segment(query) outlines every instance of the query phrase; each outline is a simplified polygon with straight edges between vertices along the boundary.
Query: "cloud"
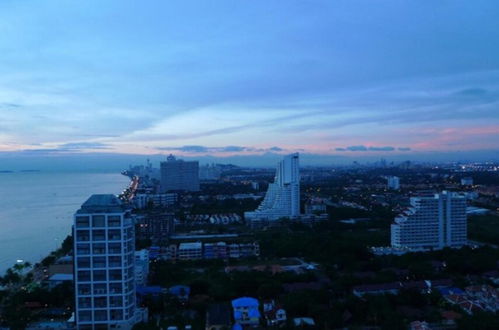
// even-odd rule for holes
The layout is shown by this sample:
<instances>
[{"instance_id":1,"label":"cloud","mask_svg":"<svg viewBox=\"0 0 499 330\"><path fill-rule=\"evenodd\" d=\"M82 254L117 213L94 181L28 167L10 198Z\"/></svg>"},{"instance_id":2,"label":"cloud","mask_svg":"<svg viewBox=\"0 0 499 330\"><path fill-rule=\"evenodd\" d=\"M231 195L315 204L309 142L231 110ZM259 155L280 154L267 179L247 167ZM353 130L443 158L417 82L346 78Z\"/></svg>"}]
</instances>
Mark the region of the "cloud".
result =
<instances>
[{"instance_id":1,"label":"cloud","mask_svg":"<svg viewBox=\"0 0 499 330\"><path fill-rule=\"evenodd\" d=\"M345 148L349 151L367 151L367 147L362 145L359 145L355 146L349 146Z\"/></svg>"},{"instance_id":2,"label":"cloud","mask_svg":"<svg viewBox=\"0 0 499 330\"><path fill-rule=\"evenodd\" d=\"M391 151L395 150L395 148L391 146L377 147L372 147L372 146L367 149L370 151Z\"/></svg>"},{"instance_id":3,"label":"cloud","mask_svg":"<svg viewBox=\"0 0 499 330\"><path fill-rule=\"evenodd\" d=\"M92 149L111 149L111 146L107 144L95 142L74 142L72 143L66 143L59 146L59 149L64 150L73 150Z\"/></svg>"},{"instance_id":4,"label":"cloud","mask_svg":"<svg viewBox=\"0 0 499 330\"><path fill-rule=\"evenodd\" d=\"M217 153L241 153L248 152L252 153L273 152L281 152L286 150L282 148L275 146L268 148L259 148L242 146L238 146L230 145L232 146L215 147L211 147L196 145L185 145L187 146L175 147L156 147L155 150L166 151L176 151L188 153L198 153L202 154Z\"/></svg>"},{"instance_id":5,"label":"cloud","mask_svg":"<svg viewBox=\"0 0 499 330\"><path fill-rule=\"evenodd\" d=\"M360 152L366 152L370 151L377 152L390 152L395 150L404 151L408 151L412 149L408 147L398 147L398 148L391 146L373 146L357 145L353 145L355 146L339 147L335 148L336 151L345 152L345 151Z\"/></svg>"},{"instance_id":6,"label":"cloud","mask_svg":"<svg viewBox=\"0 0 499 330\"><path fill-rule=\"evenodd\" d=\"M486 89L482 88L466 88L468 89L464 89L457 92L456 95L471 96L482 96L488 94L488 92Z\"/></svg>"}]
</instances>

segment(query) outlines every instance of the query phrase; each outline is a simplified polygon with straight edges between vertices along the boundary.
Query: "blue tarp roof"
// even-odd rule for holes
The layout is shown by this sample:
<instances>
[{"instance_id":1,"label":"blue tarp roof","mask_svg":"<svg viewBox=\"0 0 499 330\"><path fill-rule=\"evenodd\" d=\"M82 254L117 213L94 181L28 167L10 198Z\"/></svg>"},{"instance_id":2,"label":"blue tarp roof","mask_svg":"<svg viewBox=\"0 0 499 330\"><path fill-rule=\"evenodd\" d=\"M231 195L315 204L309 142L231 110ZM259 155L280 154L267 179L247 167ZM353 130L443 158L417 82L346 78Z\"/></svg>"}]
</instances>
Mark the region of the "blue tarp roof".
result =
<instances>
[{"instance_id":1,"label":"blue tarp roof","mask_svg":"<svg viewBox=\"0 0 499 330\"><path fill-rule=\"evenodd\" d=\"M461 288L452 287L448 287L446 288L442 288L438 289L441 294L445 296L446 295L457 294L459 295L464 294L463 290L459 289Z\"/></svg>"},{"instance_id":2,"label":"blue tarp roof","mask_svg":"<svg viewBox=\"0 0 499 330\"><path fill-rule=\"evenodd\" d=\"M234 299L232 302L232 306L233 308L240 307L258 307L259 305L259 303L257 299L250 297L242 297L240 298Z\"/></svg>"},{"instance_id":3,"label":"blue tarp roof","mask_svg":"<svg viewBox=\"0 0 499 330\"><path fill-rule=\"evenodd\" d=\"M162 292L162 288L159 286L148 286L144 287L137 287L136 290L137 294L142 295L147 295L161 294Z\"/></svg>"}]
</instances>

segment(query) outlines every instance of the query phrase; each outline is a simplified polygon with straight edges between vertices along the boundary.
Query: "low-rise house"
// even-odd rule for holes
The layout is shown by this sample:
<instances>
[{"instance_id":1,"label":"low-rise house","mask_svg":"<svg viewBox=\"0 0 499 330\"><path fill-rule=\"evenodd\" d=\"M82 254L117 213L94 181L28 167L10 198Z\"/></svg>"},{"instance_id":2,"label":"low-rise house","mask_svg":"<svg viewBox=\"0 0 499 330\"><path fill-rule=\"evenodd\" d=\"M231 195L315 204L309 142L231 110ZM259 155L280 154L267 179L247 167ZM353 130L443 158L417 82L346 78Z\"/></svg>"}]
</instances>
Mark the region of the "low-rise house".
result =
<instances>
[{"instance_id":1,"label":"low-rise house","mask_svg":"<svg viewBox=\"0 0 499 330\"><path fill-rule=\"evenodd\" d=\"M258 325L260 321L259 303L257 299L250 297L242 297L233 300L232 302L234 321L235 319L236 324L243 325Z\"/></svg>"},{"instance_id":2,"label":"low-rise house","mask_svg":"<svg viewBox=\"0 0 499 330\"><path fill-rule=\"evenodd\" d=\"M209 306L207 311L206 318L206 323L205 330L218 330L229 329L231 325L230 305L224 304L214 304Z\"/></svg>"},{"instance_id":3,"label":"low-rise house","mask_svg":"<svg viewBox=\"0 0 499 330\"><path fill-rule=\"evenodd\" d=\"M194 242L192 243L180 243L178 250L178 259L181 260L195 260L202 259L203 255L202 254L202 243L200 242Z\"/></svg>"},{"instance_id":4,"label":"low-rise house","mask_svg":"<svg viewBox=\"0 0 499 330\"><path fill-rule=\"evenodd\" d=\"M55 288L57 286L66 282L73 282L74 278L73 274L55 274L50 277L49 278L47 282L48 282L48 287L51 289Z\"/></svg>"},{"instance_id":5,"label":"low-rise house","mask_svg":"<svg viewBox=\"0 0 499 330\"><path fill-rule=\"evenodd\" d=\"M187 302L189 298L190 292L190 288L189 286L181 285L175 285L177 286L170 287L168 290L168 292L172 295L173 295L182 302Z\"/></svg>"},{"instance_id":6,"label":"low-rise house","mask_svg":"<svg viewBox=\"0 0 499 330\"><path fill-rule=\"evenodd\" d=\"M264 302L263 306L263 310L265 319L268 326L272 326L279 325L285 323L287 319L286 312L279 304L276 304L274 300Z\"/></svg>"},{"instance_id":7,"label":"low-rise house","mask_svg":"<svg viewBox=\"0 0 499 330\"><path fill-rule=\"evenodd\" d=\"M312 326L312 327L315 326L315 321L313 318L307 317L300 317L296 318L293 318L293 324L295 327Z\"/></svg>"}]
</instances>

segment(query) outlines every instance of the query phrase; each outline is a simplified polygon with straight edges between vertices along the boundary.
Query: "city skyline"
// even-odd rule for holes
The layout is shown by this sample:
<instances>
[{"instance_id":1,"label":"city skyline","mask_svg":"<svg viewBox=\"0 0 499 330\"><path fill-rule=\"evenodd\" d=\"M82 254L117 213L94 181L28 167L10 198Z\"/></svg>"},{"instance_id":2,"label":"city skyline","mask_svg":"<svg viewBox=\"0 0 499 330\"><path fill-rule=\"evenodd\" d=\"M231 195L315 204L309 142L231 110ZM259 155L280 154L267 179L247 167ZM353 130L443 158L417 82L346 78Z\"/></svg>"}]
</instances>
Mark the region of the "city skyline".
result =
<instances>
[{"instance_id":1,"label":"city skyline","mask_svg":"<svg viewBox=\"0 0 499 330\"><path fill-rule=\"evenodd\" d=\"M0 49L0 158L51 156L57 160L70 154L87 155L157 155L174 153L180 156L224 158L276 154L269 165L279 156L295 152L329 163L337 159L357 160L390 157L396 159L428 159L437 154L442 160L499 158L499 48L491 41L499 38L496 20L499 6L495 1L409 2L386 1L383 6L367 1L330 2L322 1L251 2L234 5L224 0L213 4L152 1L148 7L121 1L72 3L22 2L5 1L0 4Z\"/></svg>"}]
</instances>

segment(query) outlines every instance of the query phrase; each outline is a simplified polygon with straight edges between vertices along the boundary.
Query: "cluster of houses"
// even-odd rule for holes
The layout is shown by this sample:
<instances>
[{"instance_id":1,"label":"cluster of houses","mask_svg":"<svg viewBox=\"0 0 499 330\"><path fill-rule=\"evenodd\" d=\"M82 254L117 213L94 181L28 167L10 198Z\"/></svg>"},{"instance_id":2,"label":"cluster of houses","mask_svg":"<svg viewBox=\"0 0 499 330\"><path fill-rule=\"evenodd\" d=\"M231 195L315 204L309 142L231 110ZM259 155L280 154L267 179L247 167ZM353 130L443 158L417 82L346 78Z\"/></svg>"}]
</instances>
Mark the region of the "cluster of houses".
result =
<instances>
[{"instance_id":1,"label":"cluster of houses","mask_svg":"<svg viewBox=\"0 0 499 330\"><path fill-rule=\"evenodd\" d=\"M153 246L149 248L149 258L153 260L158 259L166 260L175 262L176 261L196 260L205 259L235 259L251 257L258 257L260 254L260 247L258 242L240 243L229 243L221 241L221 242L204 243L200 242L185 242L178 244L174 244L164 247Z\"/></svg>"},{"instance_id":2,"label":"cluster of houses","mask_svg":"<svg viewBox=\"0 0 499 330\"><path fill-rule=\"evenodd\" d=\"M469 314L479 311L487 311L495 313L495 312L499 311L499 289L493 287L489 285L476 285L472 286L469 286L462 290L458 288L449 288L445 290L440 290L445 300L450 303L459 306L464 311Z\"/></svg>"},{"instance_id":3,"label":"cluster of houses","mask_svg":"<svg viewBox=\"0 0 499 330\"><path fill-rule=\"evenodd\" d=\"M242 223L242 217L235 213L228 213L226 214L200 214L190 215L186 216L186 223L192 225L203 225L207 224L218 225L227 225L237 223Z\"/></svg>"},{"instance_id":4,"label":"cluster of houses","mask_svg":"<svg viewBox=\"0 0 499 330\"><path fill-rule=\"evenodd\" d=\"M391 282L387 283L375 284L360 285L353 287L353 294L357 296L357 297L361 297L368 294L372 295L387 294L398 294L402 290L407 290L414 289L419 290L422 294L430 293L434 289L444 289L452 286L453 282L449 279L440 279L438 280L411 281L397 282Z\"/></svg>"},{"instance_id":5,"label":"cluster of houses","mask_svg":"<svg viewBox=\"0 0 499 330\"><path fill-rule=\"evenodd\" d=\"M274 300L266 301L260 307L260 303L257 299L250 297L242 297L232 300L230 307L226 304L217 304L211 305L208 309L206 319L206 329L212 330L225 329L232 327L232 329L240 329L259 326L263 323L268 326L277 326L285 324L287 320L286 311L278 304Z\"/></svg>"}]
</instances>

